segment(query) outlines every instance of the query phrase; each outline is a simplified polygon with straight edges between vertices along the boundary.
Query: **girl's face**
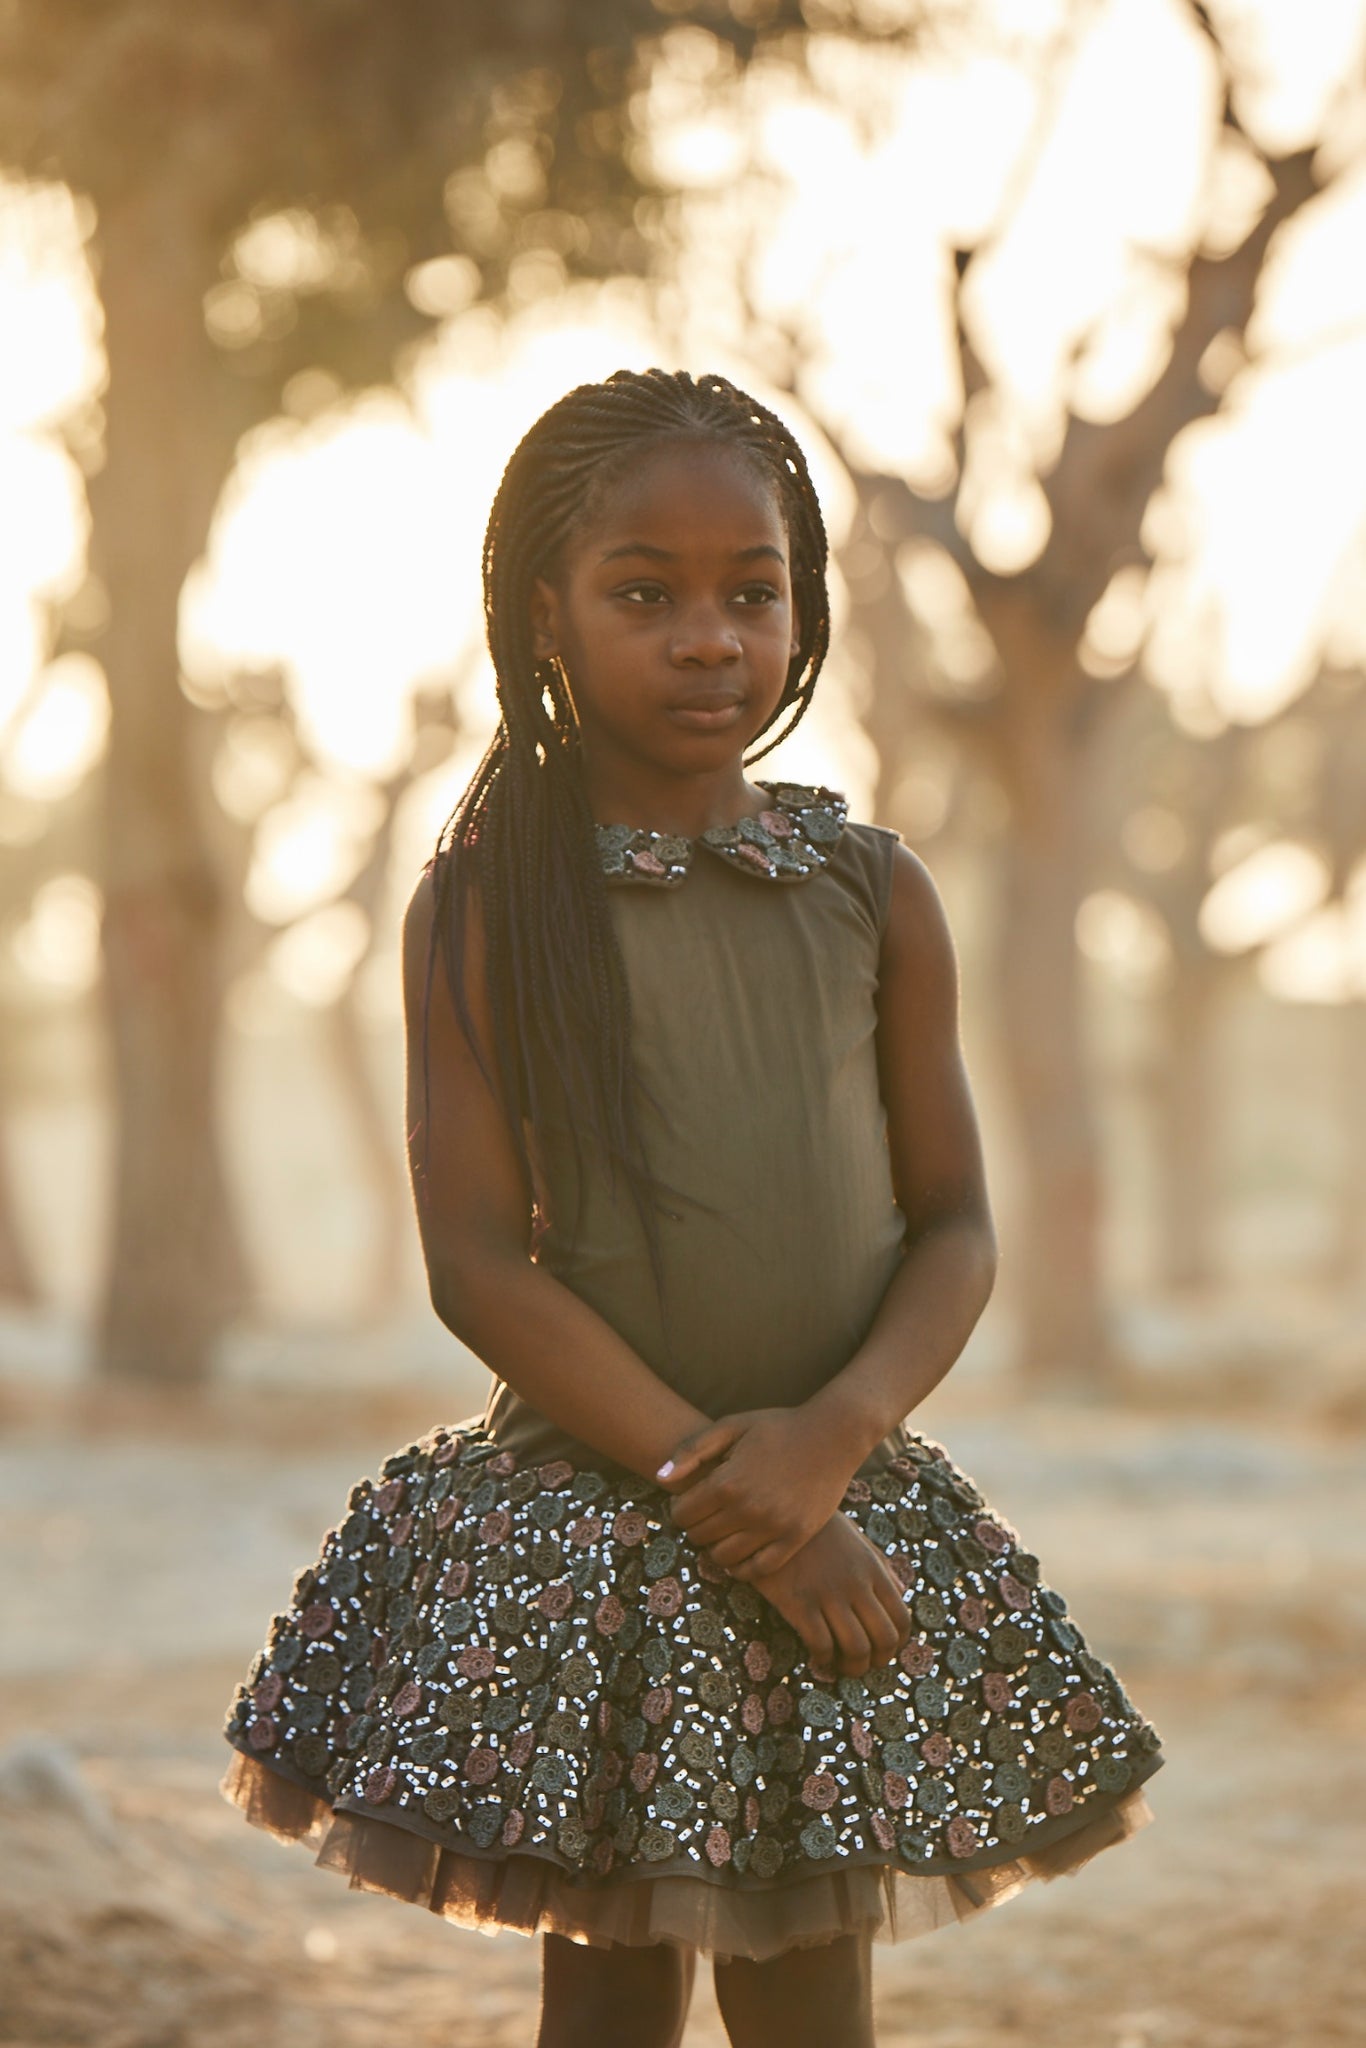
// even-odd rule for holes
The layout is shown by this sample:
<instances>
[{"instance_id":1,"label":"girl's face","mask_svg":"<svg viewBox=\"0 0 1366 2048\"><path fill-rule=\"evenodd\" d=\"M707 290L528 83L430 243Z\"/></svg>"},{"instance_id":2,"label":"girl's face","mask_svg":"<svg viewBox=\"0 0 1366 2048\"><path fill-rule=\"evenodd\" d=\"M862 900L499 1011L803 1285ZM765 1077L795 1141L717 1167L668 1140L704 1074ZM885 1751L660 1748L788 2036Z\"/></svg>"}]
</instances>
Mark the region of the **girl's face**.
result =
<instances>
[{"instance_id":1,"label":"girl's face","mask_svg":"<svg viewBox=\"0 0 1366 2048\"><path fill-rule=\"evenodd\" d=\"M612 488L604 506L570 545L556 581L537 579L533 601L534 643L538 659L557 654L564 666L589 761L677 774L713 773L738 759L778 709L797 642L786 530L775 492L745 458L717 444L682 440L656 450Z\"/></svg>"}]
</instances>

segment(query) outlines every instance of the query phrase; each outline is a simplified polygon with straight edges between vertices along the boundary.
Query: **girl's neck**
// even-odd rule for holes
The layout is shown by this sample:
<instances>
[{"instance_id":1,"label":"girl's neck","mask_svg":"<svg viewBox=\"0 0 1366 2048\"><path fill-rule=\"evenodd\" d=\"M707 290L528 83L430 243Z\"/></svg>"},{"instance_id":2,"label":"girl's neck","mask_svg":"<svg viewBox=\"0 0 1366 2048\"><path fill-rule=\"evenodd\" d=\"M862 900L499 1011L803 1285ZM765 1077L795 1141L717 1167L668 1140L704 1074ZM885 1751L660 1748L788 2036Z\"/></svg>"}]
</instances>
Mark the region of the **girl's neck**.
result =
<instances>
[{"instance_id":1,"label":"girl's neck","mask_svg":"<svg viewBox=\"0 0 1366 2048\"><path fill-rule=\"evenodd\" d=\"M662 770L637 762L610 763L584 755L584 780L591 813L597 822L643 828L694 838L707 830L734 824L764 808L771 801L763 790L746 779L739 758L719 769L687 774Z\"/></svg>"}]
</instances>

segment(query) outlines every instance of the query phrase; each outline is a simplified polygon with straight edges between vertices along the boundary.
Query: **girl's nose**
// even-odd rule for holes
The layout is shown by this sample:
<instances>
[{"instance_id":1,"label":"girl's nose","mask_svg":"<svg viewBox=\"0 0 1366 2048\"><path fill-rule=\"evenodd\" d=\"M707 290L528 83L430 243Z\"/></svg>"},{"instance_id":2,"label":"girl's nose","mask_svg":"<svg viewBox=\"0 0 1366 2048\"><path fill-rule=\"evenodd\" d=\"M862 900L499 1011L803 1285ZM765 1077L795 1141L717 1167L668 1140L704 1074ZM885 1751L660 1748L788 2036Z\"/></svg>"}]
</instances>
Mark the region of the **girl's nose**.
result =
<instances>
[{"instance_id":1,"label":"girl's nose","mask_svg":"<svg viewBox=\"0 0 1366 2048\"><path fill-rule=\"evenodd\" d=\"M673 638L672 653L675 662L711 667L737 659L741 651L740 640L733 624L718 607L710 605L698 605L689 608L678 620Z\"/></svg>"}]
</instances>

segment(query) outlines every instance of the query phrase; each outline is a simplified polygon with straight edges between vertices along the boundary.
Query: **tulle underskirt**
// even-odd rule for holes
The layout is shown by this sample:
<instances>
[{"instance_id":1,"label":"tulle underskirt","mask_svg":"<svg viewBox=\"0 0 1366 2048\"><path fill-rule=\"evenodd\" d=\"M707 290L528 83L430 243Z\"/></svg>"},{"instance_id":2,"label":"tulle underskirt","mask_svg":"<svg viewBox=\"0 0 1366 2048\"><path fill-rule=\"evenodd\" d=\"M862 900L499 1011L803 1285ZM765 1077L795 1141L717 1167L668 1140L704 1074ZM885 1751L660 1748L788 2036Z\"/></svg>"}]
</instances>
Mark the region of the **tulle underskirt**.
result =
<instances>
[{"instance_id":1,"label":"tulle underskirt","mask_svg":"<svg viewBox=\"0 0 1366 2048\"><path fill-rule=\"evenodd\" d=\"M341 1811L246 1752L235 1751L219 1789L249 1822L281 1840L312 1848L318 1866L345 1876L351 1887L388 1895L480 1932L555 1933L590 1946L674 1944L723 1960L738 1957L759 1961L856 1932L884 1944L899 1943L974 1917L1016 1895L1028 1884L1075 1872L1105 1849L1127 1840L1155 1817L1141 1785L1133 1786L1083 1825L1027 1854L960 1873L914 1874L887 1864L860 1864L738 1892L698 1876L630 1876L580 1881L543 1856L506 1851L489 1857L461 1853L386 1821Z\"/></svg>"}]
</instances>

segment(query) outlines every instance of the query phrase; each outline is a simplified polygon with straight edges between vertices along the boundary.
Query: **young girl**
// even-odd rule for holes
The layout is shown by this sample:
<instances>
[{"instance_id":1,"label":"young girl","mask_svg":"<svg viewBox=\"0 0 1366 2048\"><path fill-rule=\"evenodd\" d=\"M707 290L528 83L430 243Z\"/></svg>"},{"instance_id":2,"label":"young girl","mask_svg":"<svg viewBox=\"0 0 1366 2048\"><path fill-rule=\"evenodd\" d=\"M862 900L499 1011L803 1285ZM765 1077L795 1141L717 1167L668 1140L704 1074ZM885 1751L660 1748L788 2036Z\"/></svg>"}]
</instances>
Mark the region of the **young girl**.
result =
<instances>
[{"instance_id":1,"label":"young girl","mask_svg":"<svg viewBox=\"0 0 1366 2048\"><path fill-rule=\"evenodd\" d=\"M866 2048L872 2041L870 1947L960 1920L1089 1859L1153 1818L1139 1787L1162 1765L1158 1734L1088 1645L1023 1541L939 1444L904 1421L955 1362L990 1293L997 1253L958 1032L956 959L930 874L890 831L852 821L832 790L752 780L746 771L802 717L828 647L825 531L800 447L776 417L722 378L649 371L574 389L535 424L510 459L483 554L487 623L502 713L495 737L416 889L405 922L410 1158L434 1309L495 1375L483 1415L433 1430L358 1484L235 1698L225 1790L252 1821L316 1849L318 1863L469 1926L543 1934L540 2047L676 2048L699 1954L708 1955L734 2048Z\"/></svg>"}]
</instances>

